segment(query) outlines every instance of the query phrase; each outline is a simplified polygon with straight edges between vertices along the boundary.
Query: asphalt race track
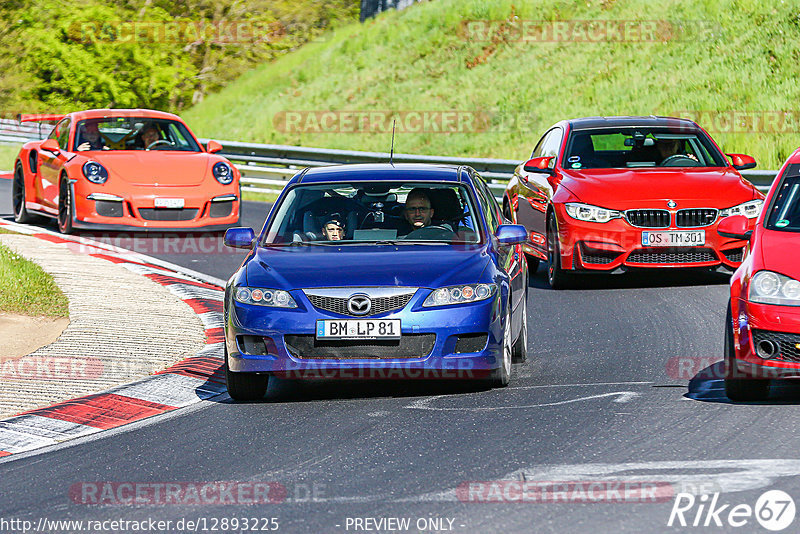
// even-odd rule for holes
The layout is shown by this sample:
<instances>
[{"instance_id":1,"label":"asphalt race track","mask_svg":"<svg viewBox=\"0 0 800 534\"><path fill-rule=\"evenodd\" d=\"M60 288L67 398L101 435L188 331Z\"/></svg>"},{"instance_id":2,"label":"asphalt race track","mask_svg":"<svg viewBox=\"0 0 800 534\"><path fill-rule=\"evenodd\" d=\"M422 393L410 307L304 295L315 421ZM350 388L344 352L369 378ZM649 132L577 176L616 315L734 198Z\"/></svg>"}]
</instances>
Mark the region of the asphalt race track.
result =
<instances>
[{"instance_id":1,"label":"asphalt race track","mask_svg":"<svg viewBox=\"0 0 800 534\"><path fill-rule=\"evenodd\" d=\"M699 503L686 512L687 531L743 532L764 531L752 515L740 529L726 524L729 510L740 503L755 507L758 497L768 489L779 489L800 498L799 389L778 387L768 403L732 405L725 397L720 380L695 376L701 370L712 376L720 368L727 285L724 276L681 272L640 274L593 279L588 289L557 292L547 289L542 268L530 281L528 308L529 362L515 366L510 388L488 391L453 383L336 381L304 383L285 380L273 382L264 402L233 404L227 396L97 437L0 463L1 517L29 520L60 519L195 520L205 518L278 518L280 532L364 532L356 518L410 518L412 532L422 519L425 532L650 532L666 530L676 493L720 492L718 506L729 505L719 517L725 527L704 527L705 511L692 528ZM228 481L276 483L285 490L273 505L78 505L70 495L78 483L107 482L147 483ZM469 482L540 481L656 483L668 487L667 497L654 502L485 502L462 490ZM153 255L226 280L243 256L227 252L195 253L190 249ZM260 228L267 213L262 204L244 203L244 224ZM0 216L9 216L10 180L0 180ZM140 246L158 251L158 238L142 235Z\"/></svg>"}]
</instances>

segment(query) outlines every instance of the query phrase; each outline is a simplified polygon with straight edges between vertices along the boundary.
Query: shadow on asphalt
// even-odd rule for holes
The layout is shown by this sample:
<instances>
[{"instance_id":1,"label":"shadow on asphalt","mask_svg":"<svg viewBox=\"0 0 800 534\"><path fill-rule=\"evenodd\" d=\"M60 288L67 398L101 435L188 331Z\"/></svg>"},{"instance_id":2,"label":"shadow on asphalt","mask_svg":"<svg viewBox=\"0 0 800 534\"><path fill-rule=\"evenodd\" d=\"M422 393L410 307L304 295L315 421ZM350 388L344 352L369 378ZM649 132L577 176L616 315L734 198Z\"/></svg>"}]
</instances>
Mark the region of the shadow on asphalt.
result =
<instances>
[{"instance_id":1,"label":"shadow on asphalt","mask_svg":"<svg viewBox=\"0 0 800 534\"><path fill-rule=\"evenodd\" d=\"M701 269L639 269L620 274L587 274L577 276L577 283L573 288L560 291L587 290L602 290L695 286L727 284L730 279L730 274L724 274ZM542 263L535 274L529 275L529 288L551 290L547 280L546 269L546 264Z\"/></svg>"},{"instance_id":2,"label":"shadow on asphalt","mask_svg":"<svg viewBox=\"0 0 800 534\"><path fill-rule=\"evenodd\" d=\"M753 405L768 405L795 404L800 403L800 380L772 380L769 396L766 400L754 402L734 402L727 397L724 390L724 384L725 366L723 361L719 361L701 370L689 381L688 390L684 397L694 400L713 403Z\"/></svg>"},{"instance_id":3,"label":"shadow on asphalt","mask_svg":"<svg viewBox=\"0 0 800 534\"><path fill-rule=\"evenodd\" d=\"M378 379L372 380L349 380L327 379L302 380L292 379L279 379L272 377L270 381L269 389L263 399L250 402L238 402L227 398L217 401L223 403L249 404L314 402L325 400L338 400L424 397L446 395L456 395L490 391L489 386L478 381L452 380L435 380L399 381Z\"/></svg>"}]
</instances>

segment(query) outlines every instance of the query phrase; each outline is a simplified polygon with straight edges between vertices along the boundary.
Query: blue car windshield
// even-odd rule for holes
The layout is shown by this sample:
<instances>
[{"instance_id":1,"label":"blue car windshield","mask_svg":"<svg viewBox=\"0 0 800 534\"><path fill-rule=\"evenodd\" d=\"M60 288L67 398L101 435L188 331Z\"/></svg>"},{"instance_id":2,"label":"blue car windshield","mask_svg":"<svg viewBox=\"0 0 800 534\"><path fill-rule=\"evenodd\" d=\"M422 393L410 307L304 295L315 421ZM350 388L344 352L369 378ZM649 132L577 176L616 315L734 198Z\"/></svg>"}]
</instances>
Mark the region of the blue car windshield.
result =
<instances>
[{"instance_id":1,"label":"blue car windshield","mask_svg":"<svg viewBox=\"0 0 800 534\"><path fill-rule=\"evenodd\" d=\"M381 244L391 243L400 244L422 243L435 244L480 243L482 236L478 214L468 188L463 184L392 181L375 181L341 182L318 184L301 184L288 191L277 208L262 242L263 246Z\"/></svg>"}]
</instances>

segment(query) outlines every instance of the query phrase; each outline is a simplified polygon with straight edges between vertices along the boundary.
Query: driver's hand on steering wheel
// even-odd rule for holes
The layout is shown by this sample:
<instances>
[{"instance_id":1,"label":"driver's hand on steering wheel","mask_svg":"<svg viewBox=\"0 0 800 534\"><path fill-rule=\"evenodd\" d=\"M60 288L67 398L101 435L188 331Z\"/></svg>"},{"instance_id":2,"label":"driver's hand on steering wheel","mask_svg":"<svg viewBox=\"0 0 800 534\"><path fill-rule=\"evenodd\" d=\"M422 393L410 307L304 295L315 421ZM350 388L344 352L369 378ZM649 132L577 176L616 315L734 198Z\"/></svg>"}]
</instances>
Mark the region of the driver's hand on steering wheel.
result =
<instances>
[{"instance_id":1,"label":"driver's hand on steering wheel","mask_svg":"<svg viewBox=\"0 0 800 534\"><path fill-rule=\"evenodd\" d=\"M86 151L91 150L91 144L88 142L83 142L85 143L81 143L77 148L77 151ZM109 147L103 145L101 149L102 150L109 150Z\"/></svg>"}]
</instances>

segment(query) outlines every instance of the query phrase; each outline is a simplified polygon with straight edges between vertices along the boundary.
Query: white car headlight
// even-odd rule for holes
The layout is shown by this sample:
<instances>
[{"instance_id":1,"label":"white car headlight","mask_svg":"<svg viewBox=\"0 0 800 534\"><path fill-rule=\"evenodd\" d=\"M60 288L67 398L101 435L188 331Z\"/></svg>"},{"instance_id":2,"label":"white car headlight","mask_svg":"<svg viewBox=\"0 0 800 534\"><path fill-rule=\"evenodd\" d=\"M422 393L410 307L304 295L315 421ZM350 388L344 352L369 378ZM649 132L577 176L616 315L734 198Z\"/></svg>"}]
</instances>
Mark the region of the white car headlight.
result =
<instances>
[{"instance_id":1,"label":"white car headlight","mask_svg":"<svg viewBox=\"0 0 800 534\"><path fill-rule=\"evenodd\" d=\"M430 307L464 303L482 301L490 298L497 292L497 286L494 284L466 284L468 285L449 286L436 289L430 293L423 303L423 307Z\"/></svg>"},{"instance_id":2,"label":"white car headlight","mask_svg":"<svg viewBox=\"0 0 800 534\"><path fill-rule=\"evenodd\" d=\"M749 300L755 303L785 305L788 306L800 306L800 282L787 276L770 271L763 270L758 272L752 277L749 288Z\"/></svg>"},{"instance_id":3,"label":"white car headlight","mask_svg":"<svg viewBox=\"0 0 800 534\"><path fill-rule=\"evenodd\" d=\"M757 200L749 201L733 207L720 210L720 217L725 217L735 215L743 215L750 219L757 218L761 211L763 204L763 200Z\"/></svg>"},{"instance_id":4,"label":"white car headlight","mask_svg":"<svg viewBox=\"0 0 800 534\"><path fill-rule=\"evenodd\" d=\"M568 215L575 219L587 222L591 222L606 223L613 219L622 218L622 213L618 211L581 203L566 203L565 207Z\"/></svg>"},{"instance_id":5,"label":"white car headlight","mask_svg":"<svg viewBox=\"0 0 800 534\"><path fill-rule=\"evenodd\" d=\"M261 288L239 287L235 289L234 296L235 300L242 303L273 307L286 308L297 308L297 304L293 298L287 291L281 290Z\"/></svg>"}]
</instances>

